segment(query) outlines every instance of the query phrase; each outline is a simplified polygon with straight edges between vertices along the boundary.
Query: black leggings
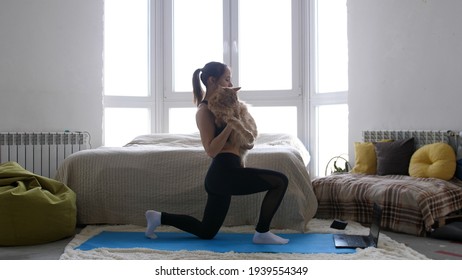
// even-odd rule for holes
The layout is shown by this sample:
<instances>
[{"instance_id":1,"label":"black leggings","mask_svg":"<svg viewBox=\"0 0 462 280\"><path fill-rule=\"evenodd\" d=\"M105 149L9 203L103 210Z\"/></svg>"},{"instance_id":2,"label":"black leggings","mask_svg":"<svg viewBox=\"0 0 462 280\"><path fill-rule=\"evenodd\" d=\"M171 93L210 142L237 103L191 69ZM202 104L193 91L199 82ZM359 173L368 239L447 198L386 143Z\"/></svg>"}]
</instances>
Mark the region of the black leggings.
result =
<instances>
[{"instance_id":1,"label":"black leggings","mask_svg":"<svg viewBox=\"0 0 462 280\"><path fill-rule=\"evenodd\" d=\"M271 220L279 207L286 191L288 184L288 178L282 173L270 170L242 167L240 157L231 153L221 153L214 158L210 166L205 179L205 188L208 194L207 202L204 212L202 222L191 216L174 214L162 212L161 220L161 224L173 226L184 231L191 233L203 239L212 239L217 234L225 219L230 205L232 195L244 195L257 193L267 191L262 203L258 222L256 226L256 232L267 232L270 227Z\"/></svg>"}]
</instances>

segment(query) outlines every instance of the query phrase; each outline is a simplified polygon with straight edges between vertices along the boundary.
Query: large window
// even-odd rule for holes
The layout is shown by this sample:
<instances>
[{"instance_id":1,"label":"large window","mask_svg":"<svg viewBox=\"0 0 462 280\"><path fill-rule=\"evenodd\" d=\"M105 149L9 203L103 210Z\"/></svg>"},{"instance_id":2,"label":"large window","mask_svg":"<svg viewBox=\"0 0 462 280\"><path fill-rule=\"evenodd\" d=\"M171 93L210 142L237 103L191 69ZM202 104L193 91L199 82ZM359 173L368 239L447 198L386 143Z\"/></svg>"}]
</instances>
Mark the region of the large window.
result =
<instances>
[{"instance_id":1,"label":"large window","mask_svg":"<svg viewBox=\"0 0 462 280\"><path fill-rule=\"evenodd\" d=\"M316 162L328 155L316 152L316 133L323 133L317 126L326 122L319 119L329 115L320 106L326 104L324 97L339 103L346 103L345 99L334 97L337 92L346 93L345 60L346 48L343 31L346 25L345 10L336 8L341 1L319 1L286 0L112 0L105 1L104 80L104 143L111 146L122 146L139 134L163 132L178 133L197 132L191 82L192 73L210 61L222 61L231 67L234 85L241 87L240 98L251 105L250 110L257 122L260 133L269 132L284 132L296 135L305 143ZM334 6L325 6L324 2L335 3L336 14L330 15L328 11ZM335 35L330 25L332 20L339 21ZM337 45L338 49L326 48L332 44ZM343 106L336 114L346 111Z\"/></svg>"}]
</instances>

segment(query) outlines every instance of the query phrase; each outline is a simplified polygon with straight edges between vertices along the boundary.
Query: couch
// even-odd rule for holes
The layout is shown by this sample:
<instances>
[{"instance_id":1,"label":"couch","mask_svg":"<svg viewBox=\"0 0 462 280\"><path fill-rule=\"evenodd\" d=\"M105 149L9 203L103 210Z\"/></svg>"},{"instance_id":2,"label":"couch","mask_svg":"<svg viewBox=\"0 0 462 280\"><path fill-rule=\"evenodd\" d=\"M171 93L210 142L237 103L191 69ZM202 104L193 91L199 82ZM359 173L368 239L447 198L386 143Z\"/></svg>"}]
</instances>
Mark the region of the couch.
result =
<instances>
[{"instance_id":1,"label":"couch","mask_svg":"<svg viewBox=\"0 0 462 280\"><path fill-rule=\"evenodd\" d=\"M370 224L372 217L372 206L374 202L378 203L383 209L381 225L384 229L421 236L425 235L435 228L444 224L448 218L459 217L462 207L462 181L455 176L456 164L456 148L454 144L458 134L451 131L363 131L363 142L355 142L355 161L353 169L347 173L334 174L313 180L312 184L318 203L318 207L315 218L351 220L366 224Z\"/></svg>"}]
</instances>

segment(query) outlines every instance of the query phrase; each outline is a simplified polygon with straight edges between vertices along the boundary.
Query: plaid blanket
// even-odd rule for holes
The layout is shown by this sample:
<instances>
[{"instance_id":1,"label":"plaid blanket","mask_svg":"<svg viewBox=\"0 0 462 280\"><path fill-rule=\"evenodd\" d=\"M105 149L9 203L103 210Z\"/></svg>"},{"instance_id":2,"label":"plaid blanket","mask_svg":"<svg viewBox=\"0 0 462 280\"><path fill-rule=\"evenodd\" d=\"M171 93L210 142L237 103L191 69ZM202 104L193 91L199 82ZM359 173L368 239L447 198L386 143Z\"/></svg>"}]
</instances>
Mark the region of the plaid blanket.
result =
<instances>
[{"instance_id":1,"label":"plaid blanket","mask_svg":"<svg viewBox=\"0 0 462 280\"><path fill-rule=\"evenodd\" d=\"M347 173L313 179L312 185L318 201L317 218L332 219L353 220L362 223L369 224L372 219L372 206L375 201L383 207L382 228L398 232L402 232L417 235L424 235L434 225L438 218L444 217L451 213L462 209L462 181L455 179L448 181L432 178L421 178L399 175L390 175L384 176Z\"/></svg>"}]
</instances>

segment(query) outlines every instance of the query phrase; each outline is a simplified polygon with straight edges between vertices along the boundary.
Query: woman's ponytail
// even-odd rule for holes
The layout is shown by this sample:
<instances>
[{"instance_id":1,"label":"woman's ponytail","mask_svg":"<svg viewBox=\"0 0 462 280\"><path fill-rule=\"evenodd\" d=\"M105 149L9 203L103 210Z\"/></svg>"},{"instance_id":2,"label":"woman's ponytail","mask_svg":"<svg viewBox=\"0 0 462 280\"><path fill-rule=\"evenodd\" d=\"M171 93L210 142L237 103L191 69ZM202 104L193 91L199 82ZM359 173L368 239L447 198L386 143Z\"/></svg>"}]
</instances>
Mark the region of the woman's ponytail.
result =
<instances>
[{"instance_id":1,"label":"woman's ponytail","mask_svg":"<svg viewBox=\"0 0 462 280\"><path fill-rule=\"evenodd\" d=\"M203 69L199 68L193 73L192 81L193 89L193 93L194 101L198 107L200 103L202 101L204 97L204 93L201 85L200 74L200 73L202 70Z\"/></svg>"}]
</instances>

